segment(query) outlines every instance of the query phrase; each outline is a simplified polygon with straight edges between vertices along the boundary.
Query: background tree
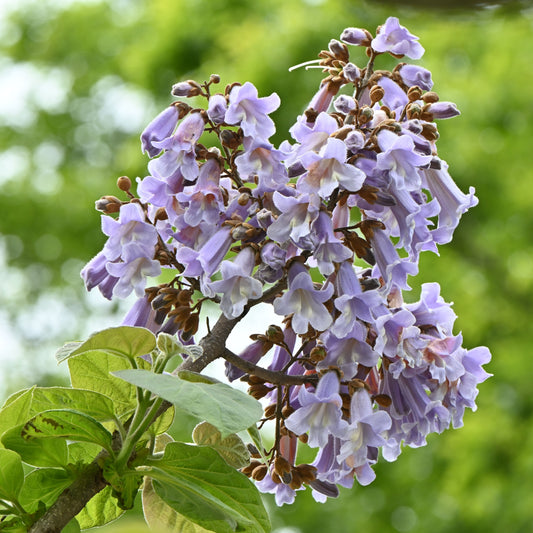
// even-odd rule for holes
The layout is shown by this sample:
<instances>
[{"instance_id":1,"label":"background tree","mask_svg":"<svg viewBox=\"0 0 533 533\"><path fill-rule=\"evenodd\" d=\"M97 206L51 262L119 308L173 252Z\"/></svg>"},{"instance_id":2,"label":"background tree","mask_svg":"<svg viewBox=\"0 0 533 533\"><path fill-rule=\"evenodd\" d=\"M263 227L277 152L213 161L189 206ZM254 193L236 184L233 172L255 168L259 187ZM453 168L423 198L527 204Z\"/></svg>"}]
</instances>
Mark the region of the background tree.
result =
<instances>
[{"instance_id":1,"label":"background tree","mask_svg":"<svg viewBox=\"0 0 533 533\"><path fill-rule=\"evenodd\" d=\"M529 316L533 287L531 231L532 219L528 190L533 178L527 159L531 135L531 14L518 3L464 12L401 8L358 2L243 2L76 2L62 5L44 1L19 3L3 21L0 117L5 126L1 131L2 233L3 268L0 318L3 338L2 359L20 362L19 371L3 378L13 388L37 382L44 384L54 349L66 339L80 337L102 324L93 318L96 304L100 314L115 314L116 309L84 297L79 268L102 247L103 240L92 201L113 189L117 175L144 176L146 160L139 154L138 133L157 108L169 102L168 86L185 78L207 79L215 71L226 82L252 80L264 95L276 90L284 104L274 117L281 132L314 92L319 74L299 70L287 75L286 68L310 58L347 25L374 27L393 14L418 35L428 50L422 64L433 71L438 92L457 103L463 116L441 126L440 153L449 161L454 178L462 189L474 183L481 204L464 218L452 245L441 248L441 257L422 257L420 282L438 278L455 308L468 345L485 344L491 348L494 360L488 368L496 377L484 386L476 416L468 416L464 430L445 434L420 450L407 450L394 465L377 465L378 479L372 486L349 491L320 507L303 494L292 507L274 510L274 526L290 525L310 532L334 522L342 529L417 531L525 531L533 515L522 488L533 472L528 452L533 440L531 425ZM257 61L257 50L263 50L263 61Z\"/></svg>"}]
</instances>

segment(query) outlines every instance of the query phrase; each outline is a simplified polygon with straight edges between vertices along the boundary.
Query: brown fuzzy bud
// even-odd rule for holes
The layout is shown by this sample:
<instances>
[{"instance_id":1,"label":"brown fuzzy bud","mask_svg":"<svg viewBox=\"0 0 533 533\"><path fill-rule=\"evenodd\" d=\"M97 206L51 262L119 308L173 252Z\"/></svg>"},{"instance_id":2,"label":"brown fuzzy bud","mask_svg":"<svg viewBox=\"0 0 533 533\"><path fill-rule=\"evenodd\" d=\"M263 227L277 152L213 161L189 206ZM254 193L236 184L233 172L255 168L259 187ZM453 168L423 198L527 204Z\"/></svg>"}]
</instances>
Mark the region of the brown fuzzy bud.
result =
<instances>
[{"instance_id":1,"label":"brown fuzzy bud","mask_svg":"<svg viewBox=\"0 0 533 533\"><path fill-rule=\"evenodd\" d=\"M257 481L261 481L265 477L268 472L268 468L266 465L262 464L256 467L255 467L251 474L252 479L256 480Z\"/></svg>"},{"instance_id":2,"label":"brown fuzzy bud","mask_svg":"<svg viewBox=\"0 0 533 533\"><path fill-rule=\"evenodd\" d=\"M114 196L104 196L95 202L95 209L102 212L106 214L115 213L119 212L121 207L122 203L119 199Z\"/></svg>"},{"instance_id":3,"label":"brown fuzzy bud","mask_svg":"<svg viewBox=\"0 0 533 533\"><path fill-rule=\"evenodd\" d=\"M370 89L369 94L371 102L371 106L383 99L385 93L384 89L380 86L379 85L375 85Z\"/></svg>"},{"instance_id":4,"label":"brown fuzzy bud","mask_svg":"<svg viewBox=\"0 0 533 533\"><path fill-rule=\"evenodd\" d=\"M407 93L408 98L410 102L413 102L420 99L422 95L423 92L421 88L415 85L415 86L410 87Z\"/></svg>"},{"instance_id":5,"label":"brown fuzzy bud","mask_svg":"<svg viewBox=\"0 0 533 533\"><path fill-rule=\"evenodd\" d=\"M131 188L132 183L131 182L130 178L126 176L122 176L117 179L117 187L121 190L125 192L128 192Z\"/></svg>"},{"instance_id":6,"label":"brown fuzzy bud","mask_svg":"<svg viewBox=\"0 0 533 533\"><path fill-rule=\"evenodd\" d=\"M282 415L285 419L286 418L291 415L294 411L294 410L291 406L285 405L282 409Z\"/></svg>"},{"instance_id":7,"label":"brown fuzzy bud","mask_svg":"<svg viewBox=\"0 0 533 533\"><path fill-rule=\"evenodd\" d=\"M322 361L326 358L327 354L326 348L322 344L318 344L310 351L309 358L314 362L318 362Z\"/></svg>"},{"instance_id":8,"label":"brown fuzzy bud","mask_svg":"<svg viewBox=\"0 0 533 533\"><path fill-rule=\"evenodd\" d=\"M421 133L422 136L431 142L435 141L439 138L439 134L436 125L432 123L424 123L423 125L423 129Z\"/></svg>"},{"instance_id":9,"label":"brown fuzzy bud","mask_svg":"<svg viewBox=\"0 0 533 533\"><path fill-rule=\"evenodd\" d=\"M240 206L246 206L250 200L250 195L247 193L242 193L239 197L237 201Z\"/></svg>"},{"instance_id":10,"label":"brown fuzzy bud","mask_svg":"<svg viewBox=\"0 0 533 533\"><path fill-rule=\"evenodd\" d=\"M439 101L439 97L438 94L432 91L428 91L422 96L422 100L426 103L434 103Z\"/></svg>"},{"instance_id":11,"label":"brown fuzzy bud","mask_svg":"<svg viewBox=\"0 0 533 533\"><path fill-rule=\"evenodd\" d=\"M275 404L271 404L264 409L264 414L265 418L269 419L274 417L276 413L276 406Z\"/></svg>"},{"instance_id":12,"label":"brown fuzzy bud","mask_svg":"<svg viewBox=\"0 0 533 533\"><path fill-rule=\"evenodd\" d=\"M363 106L360 110L359 112L358 119L359 123L364 124L368 123L369 122L373 119L374 113L373 109L367 106Z\"/></svg>"},{"instance_id":13,"label":"brown fuzzy bud","mask_svg":"<svg viewBox=\"0 0 533 533\"><path fill-rule=\"evenodd\" d=\"M210 82L216 84L220 83L221 78L220 77L218 74L211 74L210 78Z\"/></svg>"},{"instance_id":14,"label":"brown fuzzy bud","mask_svg":"<svg viewBox=\"0 0 533 533\"><path fill-rule=\"evenodd\" d=\"M258 399L262 398L272 390L271 388L263 384L255 384L248 388L248 394L252 396L253 398Z\"/></svg>"}]
</instances>

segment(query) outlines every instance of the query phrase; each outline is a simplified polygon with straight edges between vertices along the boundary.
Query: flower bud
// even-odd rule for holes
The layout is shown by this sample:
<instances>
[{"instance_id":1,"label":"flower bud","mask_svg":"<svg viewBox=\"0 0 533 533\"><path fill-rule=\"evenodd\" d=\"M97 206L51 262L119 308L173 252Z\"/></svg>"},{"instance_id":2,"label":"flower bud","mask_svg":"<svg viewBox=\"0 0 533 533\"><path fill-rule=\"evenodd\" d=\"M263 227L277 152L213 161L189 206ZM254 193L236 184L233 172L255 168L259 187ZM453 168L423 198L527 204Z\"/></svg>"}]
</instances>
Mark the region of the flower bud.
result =
<instances>
[{"instance_id":1,"label":"flower bud","mask_svg":"<svg viewBox=\"0 0 533 533\"><path fill-rule=\"evenodd\" d=\"M425 110L426 112L430 113L436 119L441 119L452 118L456 116L460 115L460 111L459 111L454 103L450 102L436 102L429 105Z\"/></svg>"},{"instance_id":2,"label":"flower bud","mask_svg":"<svg viewBox=\"0 0 533 533\"><path fill-rule=\"evenodd\" d=\"M420 99L422 96L423 91L422 90L419 86L415 85L415 86L410 87L407 93L407 96L410 102L413 102Z\"/></svg>"},{"instance_id":3,"label":"flower bud","mask_svg":"<svg viewBox=\"0 0 533 533\"><path fill-rule=\"evenodd\" d=\"M220 77L218 74L211 74L210 78L210 82L214 84L216 84L220 83L221 78Z\"/></svg>"},{"instance_id":4,"label":"flower bud","mask_svg":"<svg viewBox=\"0 0 533 533\"><path fill-rule=\"evenodd\" d=\"M349 62L348 61L343 68L343 74L347 81L354 82L361 78L361 74L360 69L354 64Z\"/></svg>"},{"instance_id":5,"label":"flower bud","mask_svg":"<svg viewBox=\"0 0 533 533\"><path fill-rule=\"evenodd\" d=\"M106 214L116 213L120 211L120 206L121 208L122 203L119 199L114 196L104 196L95 202L95 209L102 212Z\"/></svg>"},{"instance_id":6,"label":"flower bud","mask_svg":"<svg viewBox=\"0 0 533 533\"><path fill-rule=\"evenodd\" d=\"M420 66L408 64L403 64L395 69L399 74L406 86L418 86L424 90L429 90L432 88L433 84L430 71Z\"/></svg>"},{"instance_id":7,"label":"flower bud","mask_svg":"<svg viewBox=\"0 0 533 533\"><path fill-rule=\"evenodd\" d=\"M371 102L371 106L383 99L384 95L385 95L385 91L382 86L377 85L375 85L370 89L369 94Z\"/></svg>"},{"instance_id":8,"label":"flower bud","mask_svg":"<svg viewBox=\"0 0 533 533\"><path fill-rule=\"evenodd\" d=\"M426 103L434 103L439 101L439 97L437 93L432 91L428 91L430 92L426 92L422 97L422 100Z\"/></svg>"},{"instance_id":9,"label":"flower bud","mask_svg":"<svg viewBox=\"0 0 533 533\"><path fill-rule=\"evenodd\" d=\"M126 176L122 176L117 179L117 187L121 190L127 193L130 189L132 184L130 178Z\"/></svg>"},{"instance_id":10,"label":"flower bud","mask_svg":"<svg viewBox=\"0 0 533 533\"><path fill-rule=\"evenodd\" d=\"M358 46L369 46L372 40L372 35L365 29L350 27L344 30L339 38L345 43Z\"/></svg>"},{"instance_id":11,"label":"flower bud","mask_svg":"<svg viewBox=\"0 0 533 533\"><path fill-rule=\"evenodd\" d=\"M209 98L209 102L207 112L209 119L215 124L220 124L224 122L225 115L227 108L227 102L225 96L221 94L215 94Z\"/></svg>"},{"instance_id":12,"label":"flower bud","mask_svg":"<svg viewBox=\"0 0 533 533\"><path fill-rule=\"evenodd\" d=\"M265 464L261 464L257 466L256 466L251 473L251 477L256 481L261 481L265 477L268 472L268 468Z\"/></svg>"},{"instance_id":13,"label":"flower bud","mask_svg":"<svg viewBox=\"0 0 533 533\"><path fill-rule=\"evenodd\" d=\"M364 135L361 131L357 130L353 130L347 135L344 142L349 151L354 152L358 151L364 147L366 141Z\"/></svg>"},{"instance_id":14,"label":"flower bud","mask_svg":"<svg viewBox=\"0 0 533 533\"><path fill-rule=\"evenodd\" d=\"M348 61L349 57L348 49L346 45L335 39L331 39L329 43L328 47L330 51L335 57L337 59L344 62Z\"/></svg>"},{"instance_id":15,"label":"flower bud","mask_svg":"<svg viewBox=\"0 0 533 533\"><path fill-rule=\"evenodd\" d=\"M228 148L233 150L239 147L242 141L242 136L235 132L231 130L223 130L220 134L220 139L222 144Z\"/></svg>"},{"instance_id":16,"label":"flower bud","mask_svg":"<svg viewBox=\"0 0 533 533\"><path fill-rule=\"evenodd\" d=\"M346 95L339 95L334 102L334 106L337 111L346 115L350 113L355 107L355 102L354 98Z\"/></svg>"},{"instance_id":17,"label":"flower bud","mask_svg":"<svg viewBox=\"0 0 533 533\"><path fill-rule=\"evenodd\" d=\"M192 80L188 80L186 81L177 83L172 86L171 95L179 97L191 97L200 95L202 93L202 89L200 85L196 81Z\"/></svg>"}]
</instances>

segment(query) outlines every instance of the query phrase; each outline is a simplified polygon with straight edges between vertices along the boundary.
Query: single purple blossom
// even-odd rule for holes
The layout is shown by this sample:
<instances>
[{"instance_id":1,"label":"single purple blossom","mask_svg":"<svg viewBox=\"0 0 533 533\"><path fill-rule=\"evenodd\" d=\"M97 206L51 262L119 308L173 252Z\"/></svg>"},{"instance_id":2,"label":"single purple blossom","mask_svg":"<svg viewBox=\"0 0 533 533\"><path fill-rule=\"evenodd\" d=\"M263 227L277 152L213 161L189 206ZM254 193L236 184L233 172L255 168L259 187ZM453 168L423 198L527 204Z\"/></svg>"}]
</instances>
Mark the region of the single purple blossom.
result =
<instances>
[{"instance_id":1,"label":"single purple blossom","mask_svg":"<svg viewBox=\"0 0 533 533\"><path fill-rule=\"evenodd\" d=\"M212 291L223 294L220 307L227 318L235 318L241 315L249 299L258 299L262 294L262 286L261 282L251 276L255 263L254 251L251 248L247 247L242 249L239 253L232 261L228 260L222 262L220 268L222 275L222 280L213 282L210 284Z\"/></svg>"},{"instance_id":2,"label":"single purple blossom","mask_svg":"<svg viewBox=\"0 0 533 533\"><path fill-rule=\"evenodd\" d=\"M329 138L325 146L321 149L319 153L309 152L302 155L301 160L303 166L307 169L307 173L300 178L298 182L298 188L304 192L314 192L323 198L328 198L337 187L348 191L355 192L361 188L364 182L366 177L365 173L355 166L350 164L346 164L347 150L346 145L339 139L333 138Z\"/></svg>"},{"instance_id":3,"label":"single purple blossom","mask_svg":"<svg viewBox=\"0 0 533 533\"><path fill-rule=\"evenodd\" d=\"M243 86L234 86L229 95L229 105L225 114L225 123L233 125L240 125L245 136L255 139L260 139L267 140L275 131L275 126L273 120L267 115L277 109L281 103L278 95L274 93L267 97L258 98L258 94L257 90L252 83L246 82Z\"/></svg>"},{"instance_id":4,"label":"single purple blossom","mask_svg":"<svg viewBox=\"0 0 533 533\"><path fill-rule=\"evenodd\" d=\"M139 253L151 258L153 257L158 237L157 232L153 225L146 222L144 212L141 206L137 203L129 203L121 206L120 211L119 218L116 220L109 216L102 216L102 232L109 237L104 247L103 251L108 260L112 261L117 259L122 255L124 246L134 243Z\"/></svg>"},{"instance_id":5,"label":"single purple blossom","mask_svg":"<svg viewBox=\"0 0 533 533\"><path fill-rule=\"evenodd\" d=\"M188 180L193 181L198 175L198 167L194 150L197 142L204 130L205 123L200 113L194 112L185 117L179 124L174 135L159 142L154 143L156 147L166 150L160 157L153 161L152 167L160 176L165 177L171 176L179 169L184 177Z\"/></svg>"},{"instance_id":6,"label":"single purple blossom","mask_svg":"<svg viewBox=\"0 0 533 533\"><path fill-rule=\"evenodd\" d=\"M432 160L432 156L426 156L418 154L414 149L414 143L410 136L406 135L398 135L388 130L382 130L377 134L378 144L382 152L377 155L376 169L387 171L389 175L395 182L396 187L399 189L405 188L409 190L418 190L421 184L421 180L418 172L418 168L429 164Z\"/></svg>"},{"instance_id":7,"label":"single purple blossom","mask_svg":"<svg viewBox=\"0 0 533 533\"><path fill-rule=\"evenodd\" d=\"M453 233L459 222L461 215L478 203L478 199L474 195L475 189L471 186L468 194L463 194L451 177L448 171L448 166L446 162L441 160L437 160L428 168L420 171L424 181L432 196L436 198L441 208L439 214L437 227L433 232L433 236L436 243L443 244L447 243L451 240Z\"/></svg>"},{"instance_id":8,"label":"single purple blossom","mask_svg":"<svg viewBox=\"0 0 533 533\"><path fill-rule=\"evenodd\" d=\"M200 170L198 180L194 185L187 187L181 192L176 195L177 200L186 207L183 217L185 223L191 226L198 226L202 221L211 224L216 224L220 219L220 213L224 211L224 203L219 184L221 170L217 159L208 159L202 166Z\"/></svg>"},{"instance_id":9,"label":"single purple blossom","mask_svg":"<svg viewBox=\"0 0 533 533\"><path fill-rule=\"evenodd\" d=\"M319 331L324 331L330 326L333 320L324 303L331 298L334 289L331 284L320 290L316 289L309 274L303 265L295 263L289 268L289 285L288 289L282 296L275 299L273 303L274 311L279 315L286 316L293 313L292 322L293 329L297 333L306 333L309 325Z\"/></svg>"},{"instance_id":10,"label":"single purple blossom","mask_svg":"<svg viewBox=\"0 0 533 533\"><path fill-rule=\"evenodd\" d=\"M418 42L418 37L414 36L404 27L399 24L399 20L395 17L389 17L386 21L384 25L380 27L376 37L371 41L371 46L375 51L380 53L387 52L401 56L406 55L413 59L420 59L424 53L424 48Z\"/></svg>"},{"instance_id":11,"label":"single purple blossom","mask_svg":"<svg viewBox=\"0 0 533 533\"><path fill-rule=\"evenodd\" d=\"M276 190L273 195L273 201L280 214L274 222L267 228L267 235L273 240L281 244L291 239L295 244L302 238L308 236L311 231L311 224L318 216L320 205L320 198L315 194L302 194L296 197L282 195Z\"/></svg>"},{"instance_id":12,"label":"single purple blossom","mask_svg":"<svg viewBox=\"0 0 533 533\"><path fill-rule=\"evenodd\" d=\"M390 429L392 423L389 414L383 411L373 411L370 397L366 390L362 389L353 394L351 401L350 414L350 424L347 428L337 459L340 462L344 461L349 466L355 469L356 477L361 485L368 485L375 477L374 471L368 472L370 463L377 462L369 459L369 447L378 448L386 443L382 435L384 431Z\"/></svg>"},{"instance_id":13,"label":"single purple blossom","mask_svg":"<svg viewBox=\"0 0 533 533\"><path fill-rule=\"evenodd\" d=\"M342 436L348 425L342 418L342 400L339 393L340 382L336 372L327 372L320 380L314 393L309 392L305 386L301 386L298 397L301 407L292 413L285 421L285 426L297 435L308 433L308 445L312 447L323 447L327 444L329 435Z\"/></svg>"}]
</instances>

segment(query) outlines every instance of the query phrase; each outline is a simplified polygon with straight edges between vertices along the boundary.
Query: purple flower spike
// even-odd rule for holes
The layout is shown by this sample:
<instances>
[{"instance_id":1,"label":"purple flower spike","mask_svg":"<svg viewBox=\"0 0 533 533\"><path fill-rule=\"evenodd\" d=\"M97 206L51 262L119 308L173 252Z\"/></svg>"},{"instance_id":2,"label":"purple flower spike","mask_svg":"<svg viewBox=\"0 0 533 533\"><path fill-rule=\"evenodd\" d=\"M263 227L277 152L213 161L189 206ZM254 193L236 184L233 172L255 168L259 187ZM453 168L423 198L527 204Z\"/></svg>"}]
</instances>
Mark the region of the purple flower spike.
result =
<instances>
[{"instance_id":1,"label":"purple flower spike","mask_svg":"<svg viewBox=\"0 0 533 533\"><path fill-rule=\"evenodd\" d=\"M273 121L267 115L276 110L280 104L279 96L274 92L268 97L258 98L258 91L252 83L248 82L241 86L235 86L231 91L229 99L229 105L225 115L225 122L234 125L239 124L242 129L245 136L257 139L267 140L275 131L275 126Z\"/></svg>"},{"instance_id":2,"label":"purple flower spike","mask_svg":"<svg viewBox=\"0 0 533 533\"><path fill-rule=\"evenodd\" d=\"M301 387L298 396L301 407L291 414L285 421L286 428L298 435L309 433L308 445L312 447L324 447L327 443L330 435L341 436L346 431L348 424L342 418L342 400L339 393L340 382L336 372L327 372L320 380L315 393L308 392L305 386Z\"/></svg>"},{"instance_id":3,"label":"purple flower spike","mask_svg":"<svg viewBox=\"0 0 533 533\"><path fill-rule=\"evenodd\" d=\"M399 20L395 17L389 17L386 21L384 25L380 27L376 36L372 41L371 46L377 52L389 52L393 54L401 56L406 55L413 59L420 59L424 53L424 48L418 42L418 37L414 36L404 27L399 24Z\"/></svg>"}]
</instances>

